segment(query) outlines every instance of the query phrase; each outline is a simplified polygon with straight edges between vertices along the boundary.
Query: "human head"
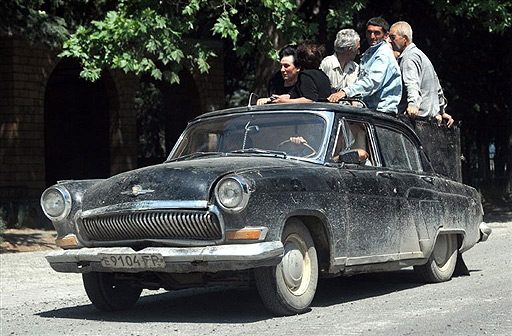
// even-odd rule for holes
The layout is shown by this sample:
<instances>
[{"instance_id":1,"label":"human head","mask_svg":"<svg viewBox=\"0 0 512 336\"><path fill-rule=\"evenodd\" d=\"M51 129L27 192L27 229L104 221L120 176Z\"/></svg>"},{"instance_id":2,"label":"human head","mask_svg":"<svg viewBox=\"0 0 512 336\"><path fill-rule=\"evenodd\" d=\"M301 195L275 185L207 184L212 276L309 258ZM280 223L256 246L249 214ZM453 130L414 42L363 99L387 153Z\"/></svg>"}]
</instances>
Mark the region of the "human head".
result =
<instances>
[{"instance_id":1,"label":"human head","mask_svg":"<svg viewBox=\"0 0 512 336\"><path fill-rule=\"evenodd\" d=\"M370 46L374 46L387 38L389 29L389 24L384 18L380 17L375 17L370 19L367 23L366 28L366 37L368 42Z\"/></svg>"},{"instance_id":2,"label":"human head","mask_svg":"<svg viewBox=\"0 0 512 336\"><path fill-rule=\"evenodd\" d=\"M280 60L280 66L281 64L280 71L282 76L285 83L290 85L295 83L298 77L298 73L300 69L298 65L296 47L294 46L287 46L280 50L279 54Z\"/></svg>"},{"instance_id":3,"label":"human head","mask_svg":"<svg viewBox=\"0 0 512 336\"><path fill-rule=\"evenodd\" d=\"M303 41L297 48L297 60L299 65L301 69L318 69L322 60L325 49L324 45L319 45L314 43L310 41Z\"/></svg>"},{"instance_id":4,"label":"human head","mask_svg":"<svg viewBox=\"0 0 512 336\"><path fill-rule=\"evenodd\" d=\"M351 29L342 29L337 33L335 42L334 43L334 49L337 54L351 53L352 61L359 52L360 44L360 39L359 35L355 30Z\"/></svg>"},{"instance_id":5,"label":"human head","mask_svg":"<svg viewBox=\"0 0 512 336\"><path fill-rule=\"evenodd\" d=\"M402 52L406 47L412 43L412 36L413 34L411 26L407 22L403 21L400 21L393 24L390 29L389 36L390 41L392 45L394 51Z\"/></svg>"},{"instance_id":6,"label":"human head","mask_svg":"<svg viewBox=\"0 0 512 336\"><path fill-rule=\"evenodd\" d=\"M298 66L299 65L295 63L296 61L296 54L297 56L296 50L297 46L295 45L287 45L279 51L279 59L281 59L284 57L288 56L292 56L293 58L294 64L297 68Z\"/></svg>"}]
</instances>

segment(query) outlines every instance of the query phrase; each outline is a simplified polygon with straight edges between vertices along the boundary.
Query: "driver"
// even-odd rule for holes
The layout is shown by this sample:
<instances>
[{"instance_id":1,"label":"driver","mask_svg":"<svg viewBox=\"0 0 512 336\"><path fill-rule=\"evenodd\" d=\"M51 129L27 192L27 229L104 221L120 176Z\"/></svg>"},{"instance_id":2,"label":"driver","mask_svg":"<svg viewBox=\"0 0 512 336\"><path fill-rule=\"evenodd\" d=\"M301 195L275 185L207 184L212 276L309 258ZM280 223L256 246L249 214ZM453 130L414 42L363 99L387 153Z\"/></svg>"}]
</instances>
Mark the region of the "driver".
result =
<instances>
[{"instance_id":1,"label":"driver","mask_svg":"<svg viewBox=\"0 0 512 336\"><path fill-rule=\"evenodd\" d=\"M311 152L308 153L299 153L295 155L300 156L307 158L315 156L318 152L310 145L307 142L302 136L293 136L288 139L281 142L278 146L279 148L287 143L290 143L304 146L305 147Z\"/></svg>"}]
</instances>

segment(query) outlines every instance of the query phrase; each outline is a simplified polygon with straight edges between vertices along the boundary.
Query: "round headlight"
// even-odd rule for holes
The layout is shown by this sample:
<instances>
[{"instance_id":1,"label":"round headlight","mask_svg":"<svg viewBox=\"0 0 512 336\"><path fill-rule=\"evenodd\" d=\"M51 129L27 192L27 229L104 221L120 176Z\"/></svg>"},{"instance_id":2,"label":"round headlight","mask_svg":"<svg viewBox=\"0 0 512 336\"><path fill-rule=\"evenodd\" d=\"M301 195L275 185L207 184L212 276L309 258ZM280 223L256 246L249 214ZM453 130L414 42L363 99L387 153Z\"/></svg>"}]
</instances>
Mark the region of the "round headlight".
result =
<instances>
[{"instance_id":1,"label":"round headlight","mask_svg":"<svg viewBox=\"0 0 512 336\"><path fill-rule=\"evenodd\" d=\"M53 186L48 189L42 194L41 199L41 206L46 216L52 220L61 220L65 218L69 213L71 209L71 197L68 191L64 187L60 186Z\"/></svg>"},{"instance_id":2,"label":"round headlight","mask_svg":"<svg viewBox=\"0 0 512 336\"><path fill-rule=\"evenodd\" d=\"M229 212L234 212L242 210L247 205L249 197L249 189L247 184L241 177L235 176L228 176L230 177L223 178L218 184L216 188L216 197L219 203L223 209Z\"/></svg>"}]
</instances>

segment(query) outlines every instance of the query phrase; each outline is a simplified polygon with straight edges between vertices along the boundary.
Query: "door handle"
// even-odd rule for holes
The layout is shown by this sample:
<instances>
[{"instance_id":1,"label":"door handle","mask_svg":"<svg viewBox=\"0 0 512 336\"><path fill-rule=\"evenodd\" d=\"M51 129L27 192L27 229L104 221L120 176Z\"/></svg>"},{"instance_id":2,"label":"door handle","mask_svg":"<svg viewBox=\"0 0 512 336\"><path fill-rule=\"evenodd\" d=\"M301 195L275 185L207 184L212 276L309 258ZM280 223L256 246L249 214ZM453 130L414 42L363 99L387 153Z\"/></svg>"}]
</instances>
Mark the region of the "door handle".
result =
<instances>
[{"instance_id":1,"label":"door handle","mask_svg":"<svg viewBox=\"0 0 512 336\"><path fill-rule=\"evenodd\" d=\"M435 183L434 182L434 179L432 177L426 176L421 176L422 179L427 182L431 184Z\"/></svg>"},{"instance_id":2,"label":"door handle","mask_svg":"<svg viewBox=\"0 0 512 336\"><path fill-rule=\"evenodd\" d=\"M392 178L393 175L391 173L387 172L378 171L376 174L378 175L376 176L381 176L387 178Z\"/></svg>"}]
</instances>

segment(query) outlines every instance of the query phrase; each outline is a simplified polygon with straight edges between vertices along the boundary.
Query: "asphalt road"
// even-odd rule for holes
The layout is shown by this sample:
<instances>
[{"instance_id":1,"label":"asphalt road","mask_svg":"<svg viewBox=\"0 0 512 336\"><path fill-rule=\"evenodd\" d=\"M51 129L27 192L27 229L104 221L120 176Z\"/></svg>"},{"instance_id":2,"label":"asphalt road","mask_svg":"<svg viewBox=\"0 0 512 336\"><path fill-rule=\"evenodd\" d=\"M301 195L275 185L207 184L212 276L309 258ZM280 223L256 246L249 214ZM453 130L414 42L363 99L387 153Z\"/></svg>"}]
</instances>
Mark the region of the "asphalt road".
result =
<instances>
[{"instance_id":1,"label":"asphalt road","mask_svg":"<svg viewBox=\"0 0 512 336\"><path fill-rule=\"evenodd\" d=\"M230 287L205 288L172 292L158 291L146 291L134 310L112 313L101 313L91 305L82 286L80 275L54 272L43 258L46 252L31 252L0 255L0 296L0 335L246 335L479 335L512 335L512 222L492 223L493 233L487 242L478 244L464 255L471 276L457 277L446 283L425 285L417 281L411 269L394 272L321 280L310 312L297 316L274 318L264 308L255 289L242 289Z\"/></svg>"}]
</instances>

